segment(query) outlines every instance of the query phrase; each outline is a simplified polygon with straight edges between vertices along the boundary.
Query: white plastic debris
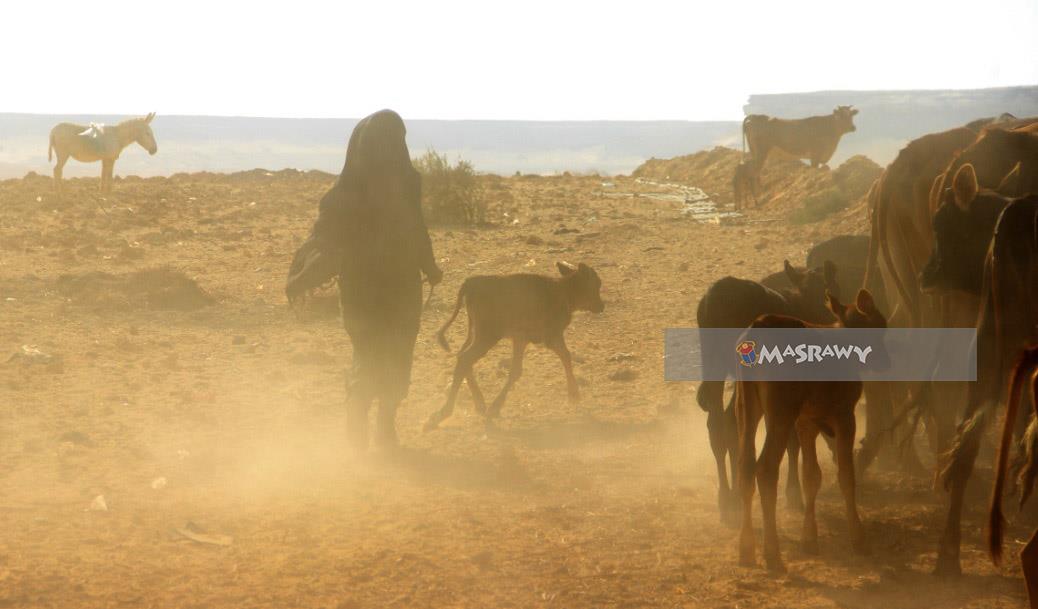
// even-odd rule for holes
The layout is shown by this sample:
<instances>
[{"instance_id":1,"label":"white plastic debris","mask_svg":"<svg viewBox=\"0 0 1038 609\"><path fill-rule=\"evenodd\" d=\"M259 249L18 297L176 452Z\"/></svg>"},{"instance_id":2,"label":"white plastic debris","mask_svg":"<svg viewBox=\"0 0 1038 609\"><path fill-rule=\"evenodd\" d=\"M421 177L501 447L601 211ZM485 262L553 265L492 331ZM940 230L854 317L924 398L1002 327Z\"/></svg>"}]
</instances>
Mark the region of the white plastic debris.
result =
<instances>
[{"instance_id":1,"label":"white plastic debris","mask_svg":"<svg viewBox=\"0 0 1038 609\"><path fill-rule=\"evenodd\" d=\"M159 477L154 479L151 483L151 488L155 490L159 490L165 488L168 483L167 479L164 477Z\"/></svg>"},{"instance_id":2,"label":"white plastic debris","mask_svg":"<svg viewBox=\"0 0 1038 609\"><path fill-rule=\"evenodd\" d=\"M86 511L100 511L104 512L108 511L108 507L103 495L97 495L91 503L89 507Z\"/></svg>"}]
</instances>

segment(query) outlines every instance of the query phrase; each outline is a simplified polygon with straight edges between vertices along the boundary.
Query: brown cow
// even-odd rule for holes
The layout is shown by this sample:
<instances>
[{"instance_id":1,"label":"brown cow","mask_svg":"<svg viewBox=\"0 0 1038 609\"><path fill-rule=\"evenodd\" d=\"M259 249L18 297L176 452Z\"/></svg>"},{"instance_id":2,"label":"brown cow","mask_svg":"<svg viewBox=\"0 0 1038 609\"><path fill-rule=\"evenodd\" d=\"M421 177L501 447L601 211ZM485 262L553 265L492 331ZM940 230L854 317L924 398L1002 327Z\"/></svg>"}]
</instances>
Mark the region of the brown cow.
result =
<instances>
[{"instance_id":1,"label":"brown cow","mask_svg":"<svg viewBox=\"0 0 1038 609\"><path fill-rule=\"evenodd\" d=\"M759 205L758 194L760 187L760 179L759 172L755 170L754 165L752 161L745 161L738 164L734 172L732 180L733 198L735 210L742 209L747 199L751 197L755 207Z\"/></svg>"},{"instance_id":2,"label":"brown cow","mask_svg":"<svg viewBox=\"0 0 1038 609\"><path fill-rule=\"evenodd\" d=\"M778 148L798 158L808 158L812 167L825 166L833 155L842 136L856 130L852 119L859 111L850 106L838 106L831 115L815 116L799 119L781 119L759 114L747 116L743 122L743 139L748 147L755 171L759 174L772 148Z\"/></svg>"},{"instance_id":3,"label":"brown cow","mask_svg":"<svg viewBox=\"0 0 1038 609\"><path fill-rule=\"evenodd\" d=\"M789 436L795 429L802 449L805 510L802 543L806 552L818 553L818 545L815 500L822 481L816 450L816 439L820 431L835 436L839 483L845 502L852 544L856 552L865 552L866 543L856 504L854 456L855 417L854 410L862 392L861 381L776 382L772 381L738 381L736 387L736 411L739 439L739 484L742 495L742 525L739 547L741 565L755 565L755 540L752 522L752 505L755 481L761 495L764 535L764 556L769 570L784 571L779 550L776 517L778 471ZM843 306L835 296L829 295L829 307L838 320L832 327L861 328L885 328L886 320L876 307L870 293L864 289L859 291L854 306ZM824 328L789 317L768 315L757 319L750 328ZM761 417L767 418L765 441L758 458L754 442Z\"/></svg>"},{"instance_id":4,"label":"brown cow","mask_svg":"<svg viewBox=\"0 0 1038 609\"><path fill-rule=\"evenodd\" d=\"M783 274L790 288L772 289L758 282L727 276L712 284L700 300L697 309L697 323L700 328L745 328L760 316L770 314L791 316L817 323L826 323L833 319L824 299L827 292L838 293L837 267L829 260L816 269L798 269L785 260ZM697 392L697 402L707 414L708 437L716 463L719 483L718 500L722 521L732 518L737 510L737 499L734 495L734 482L730 485L725 460L726 456L731 459L734 477L736 452L734 409L724 407L723 398L725 381L702 381ZM787 503L795 508L802 507L802 495L797 472L798 447L795 441L790 443L786 493Z\"/></svg>"},{"instance_id":5,"label":"brown cow","mask_svg":"<svg viewBox=\"0 0 1038 609\"><path fill-rule=\"evenodd\" d=\"M935 287L946 286L966 293L976 286L975 273L976 260L964 259L964 255L978 256L985 251L980 294L981 304L977 322L977 382L969 383L964 416L942 472L943 484L950 492L949 510L939 545L936 573L952 577L960 573L961 515L965 492L983 436L1001 399L1009 366L1026 346L1038 342L1038 250L1038 194L1009 201L995 193L979 188L973 166L967 163L957 170L951 187L942 193L942 201L934 222L938 245L935 249L935 262L929 276ZM1034 184L1036 168L1032 162L1016 168L1004 178L1002 190L1009 191ZM982 239L987 232L991 245L984 251L970 243Z\"/></svg>"},{"instance_id":6,"label":"brown cow","mask_svg":"<svg viewBox=\"0 0 1038 609\"><path fill-rule=\"evenodd\" d=\"M1010 380L1007 408L999 445L993 489L989 512L988 544L993 563L1001 565L1004 521L1001 504L1009 457L1010 446L1017 420L1017 409L1021 400L1025 382L1029 382L1031 402L1038 416L1038 347L1031 347L1022 353L1013 370ZM1027 589L1030 607L1038 609L1038 530L1035 531L1020 552L1021 565ZM1038 466L1037 456L1032 448L1029 452L1023 475L1024 485L1021 491L1020 506L1024 504L1032 491L1035 471ZM1032 418L1028 433L1032 437L1038 430L1035 426L1038 419Z\"/></svg>"},{"instance_id":7,"label":"brown cow","mask_svg":"<svg viewBox=\"0 0 1038 609\"><path fill-rule=\"evenodd\" d=\"M487 423L498 415L508 392L521 375L523 355L529 343L543 344L558 355L564 367L570 401L579 401L579 390L572 369L571 356L564 339L564 332L571 321L573 312L580 310L601 313L605 308L600 296L601 280L591 267L582 263L575 267L560 261L557 265L561 277L552 277L530 274L517 274L501 276L475 276L466 279L459 290L453 314L439 330L437 337L441 346L449 351L445 333L457 316L464 302L468 314L469 330L465 343L458 353L452 382L445 405L428 419L424 428L428 432L451 415L462 379L467 381L478 412L486 417ZM507 337L513 341L513 355L508 380L488 410L473 371L474 364L502 339Z\"/></svg>"}]
</instances>

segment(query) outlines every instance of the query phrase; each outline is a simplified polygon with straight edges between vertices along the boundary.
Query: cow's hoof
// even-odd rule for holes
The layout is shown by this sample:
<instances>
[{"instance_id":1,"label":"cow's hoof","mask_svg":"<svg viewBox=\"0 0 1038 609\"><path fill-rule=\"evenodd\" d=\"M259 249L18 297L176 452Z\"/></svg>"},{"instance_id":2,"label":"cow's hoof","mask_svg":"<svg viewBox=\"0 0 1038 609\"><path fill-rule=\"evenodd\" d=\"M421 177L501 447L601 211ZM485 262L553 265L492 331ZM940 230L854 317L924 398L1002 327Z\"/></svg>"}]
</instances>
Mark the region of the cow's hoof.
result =
<instances>
[{"instance_id":1,"label":"cow's hoof","mask_svg":"<svg viewBox=\"0 0 1038 609\"><path fill-rule=\"evenodd\" d=\"M570 404L578 404L581 400L581 396L579 390L572 390L568 392L568 400Z\"/></svg>"},{"instance_id":2,"label":"cow's hoof","mask_svg":"<svg viewBox=\"0 0 1038 609\"><path fill-rule=\"evenodd\" d=\"M809 540L804 540L802 543L802 550L805 554L812 555L817 555L820 553L818 541L817 539L813 539Z\"/></svg>"},{"instance_id":3,"label":"cow's hoof","mask_svg":"<svg viewBox=\"0 0 1038 609\"><path fill-rule=\"evenodd\" d=\"M786 505L789 510L801 513L803 512L805 508L801 492L799 488L786 491Z\"/></svg>"},{"instance_id":4,"label":"cow's hoof","mask_svg":"<svg viewBox=\"0 0 1038 609\"><path fill-rule=\"evenodd\" d=\"M766 555L765 558L767 568L770 573L786 573L787 571L786 567L780 556L781 555Z\"/></svg>"},{"instance_id":5,"label":"cow's hoof","mask_svg":"<svg viewBox=\"0 0 1038 609\"><path fill-rule=\"evenodd\" d=\"M957 557L953 557L943 552L939 552L937 562L933 572L937 576L943 578L959 578L962 574L961 565Z\"/></svg>"},{"instance_id":6,"label":"cow's hoof","mask_svg":"<svg viewBox=\"0 0 1038 609\"><path fill-rule=\"evenodd\" d=\"M740 551L739 566L751 568L756 566L756 561L753 552L745 553Z\"/></svg>"}]
</instances>

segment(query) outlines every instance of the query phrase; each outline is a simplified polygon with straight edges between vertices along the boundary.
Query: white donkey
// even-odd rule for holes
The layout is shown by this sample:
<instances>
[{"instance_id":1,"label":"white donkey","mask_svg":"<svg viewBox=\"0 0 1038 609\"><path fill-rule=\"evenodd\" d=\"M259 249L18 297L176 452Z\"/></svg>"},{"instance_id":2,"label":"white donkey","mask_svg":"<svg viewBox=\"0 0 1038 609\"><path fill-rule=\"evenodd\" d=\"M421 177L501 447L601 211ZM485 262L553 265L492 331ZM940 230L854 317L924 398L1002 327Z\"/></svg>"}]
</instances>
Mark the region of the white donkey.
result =
<instances>
[{"instance_id":1,"label":"white donkey","mask_svg":"<svg viewBox=\"0 0 1038 609\"><path fill-rule=\"evenodd\" d=\"M87 126L71 123L60 123L53 128L50 134L48 160L52 160L52 154L56 154L57 160L54 170L55 189L60 193L62 189L62 180L63 168L70 157L82 162L102 161L101 192L110 192L114 166L116 160L124 148L135 142L153 155L157 153L157 144L150 125L155 116L154 112L144 117L129 119L110 126L94 124Z\"/></svg>"}]
</instances>

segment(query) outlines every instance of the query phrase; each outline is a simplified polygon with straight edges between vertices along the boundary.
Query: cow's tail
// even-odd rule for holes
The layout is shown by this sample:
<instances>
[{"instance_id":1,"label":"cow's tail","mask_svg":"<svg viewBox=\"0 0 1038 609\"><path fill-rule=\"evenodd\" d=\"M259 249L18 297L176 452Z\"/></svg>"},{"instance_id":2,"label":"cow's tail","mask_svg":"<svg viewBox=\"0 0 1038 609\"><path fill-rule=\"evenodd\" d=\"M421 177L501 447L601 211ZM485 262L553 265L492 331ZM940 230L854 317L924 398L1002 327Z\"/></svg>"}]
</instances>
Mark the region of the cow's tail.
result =
<instances>
[{"instance_id":1,"label":"cow's tail","mask_svg":"<svg viewBox=\"0 0 1038 609\"><path fill-rule=\"evenodd\" d=\"M995 472L995 476L989 512L988 542L989 552L994 563L999 566L1002 558L1002 547L1004 527L1004 518L1002 510L1002 499L1013 433L1015 426L1018 408L1025 381L1030 375L1033 393L1038 388L1035 384L1035 367L1038 363L1038 349L1030 349L1024 353L1018 361L1011 377L1007 407L999 446Z\"/></svg>"},{"instance_id":2,"label":"cow's tail","mask_svg":"<svg viewBox=\"0 0 1038 609\"><path fill-rule=\"evenodd\" d=\"M51 162L53 160L54 142L54 136L52 132L49 137L48 156L48 162Z\"/></svg>"},{"instance_id":3,"label":"cow's tail","mask_svg":"<svg viewBox=\"0 0 1038 609\"><path fill-rule=\"evenodd\" d=\"M742 150L743 160L745 160L747 144L747 127L750 120L751 116L746 116L742 123L742 131L741 136Z\"/></svg>"},{"instance_id":4,"label":"cow's tail","mask_svg":"<svg viewBox=\"0 0 1038 609\"><path fill-rule=\"evenodd\" d=\"M446 351L450 352L450 347L445 333L455 320L458 314L466 296L468 288L468 280L465 280L459 289L454 310L450 318L442 325L437 334L437 340L440 346Z\"/></svg>"},{"instance_id":5,"label":"cow's tail","mask_svg":"<svg viewBox=\"0 0 1038 609\"><path fill-rule=\"evenodd\" d=\"M876 266L878 262L879 244L878 225L877 221L879 200L880 183L883 178L882 174L874 180L866 196L866 206L867 210L871 210L869 219L870 223L871 232L866 263L865 275L862 288L871 289L873 277L877 271Z\"/></svg>"},{"instance_id":6,"label":"cow's tail","mask_svg":"<svg viewBox=\"0 0 1038 609\"><path fill-rule=\"evenodd\" d=\"M921 322L918 302L913 294L910 294L900 274L895 266L890 248L890 236L887 232L888 216L890 209L890 196L885 196L886 183L885 174L880 176L880 181L877 186L877 195L875 215L877 227L876 233L879 247L893 283L901 301L908 310L909 316L913 327L918 327ZM896 231L898 237L903 243L905 239L903 230Z\"/></svg>"}]
</instances>

